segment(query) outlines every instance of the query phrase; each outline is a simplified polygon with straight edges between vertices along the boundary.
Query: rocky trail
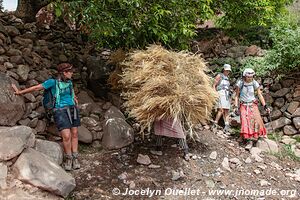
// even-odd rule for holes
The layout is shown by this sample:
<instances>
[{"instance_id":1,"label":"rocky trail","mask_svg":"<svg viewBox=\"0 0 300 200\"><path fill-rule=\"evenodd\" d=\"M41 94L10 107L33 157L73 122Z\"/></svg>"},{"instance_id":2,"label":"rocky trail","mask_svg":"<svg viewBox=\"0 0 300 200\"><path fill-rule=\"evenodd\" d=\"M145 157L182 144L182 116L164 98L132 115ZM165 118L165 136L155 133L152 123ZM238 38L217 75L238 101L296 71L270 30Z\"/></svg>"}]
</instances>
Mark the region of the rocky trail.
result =
<instances>
[{"instance_id":1,"label":"rocky trail","mask_svg":"<svg viewBox=\"0 0 300 200\"><path fill-rule=\"evenodd\" d=\"M151 153L154 145L154 141L137 141L132 145L119 151L113 151L97 150L91 147L84 147L81 159L83 167L79 170L72 173L76 180L77 185L74 191L70 194L69 199L145 199L149 198L154 199L299 199L300 177L300 166L298 162L286 157L281 159L269 153L264 153L258 148L254 147L250 151L246 151L243 146L238 143L235 136L221 138L216 134L209 130L204 130L199 133L199 140L189 143L192 155L190 161L185 161L182 157L182 152L175 146L176 141L169 138L165 143L165 147L163 150L163 155L155 155ZM234 191L229 195L224 195L210 194L209 191ZM141 154L146 155L141 162L145 164L138 164L137 159ZM269 195L271 190L282 193L281 194ZM131 190L134 194L125 194L127 190ZM192 194L191 190L198 190L198 194ZM256 190L260 192L257 196L253 195ZM182 194L178 193L181 190L186 192ZM157 192L152 195L149 191ZM253 190L251 195L249 190ZM112 194L121 192L117 195Z\"/></svg>"}]
</instances>

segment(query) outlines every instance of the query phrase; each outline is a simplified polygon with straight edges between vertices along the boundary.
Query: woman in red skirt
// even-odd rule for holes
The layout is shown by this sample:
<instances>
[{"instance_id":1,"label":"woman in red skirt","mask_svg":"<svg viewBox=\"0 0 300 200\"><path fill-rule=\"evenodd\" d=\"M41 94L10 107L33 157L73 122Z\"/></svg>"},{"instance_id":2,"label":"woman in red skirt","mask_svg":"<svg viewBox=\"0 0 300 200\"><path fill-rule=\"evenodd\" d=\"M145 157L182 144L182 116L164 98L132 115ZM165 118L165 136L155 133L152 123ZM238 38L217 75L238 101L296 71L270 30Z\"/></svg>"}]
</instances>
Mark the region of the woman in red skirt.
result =
<instances>
[{"instance_id":1,"label":"woman in red skirt","mask_svg":"<svg viewBox=\"0 0 300 200\"><path fill-rule=\"evenodd\" d=\"M270 109L267 106L262 94L261 88L258 82L253 79L255 73L253 69L247 68L243 72L243 79L237 82L236 86L235 108L237 109L239 105L239 107L241 122L241 131L240 135L243 139L247 140L247 144L245 148L248 149L252 148L254 142L260 137L266 137L267 132L260 114L258 107L258 101L255 96L256 91L257 95L262 105L267 112L270 113Z\"/></svg>"}]
</instances>

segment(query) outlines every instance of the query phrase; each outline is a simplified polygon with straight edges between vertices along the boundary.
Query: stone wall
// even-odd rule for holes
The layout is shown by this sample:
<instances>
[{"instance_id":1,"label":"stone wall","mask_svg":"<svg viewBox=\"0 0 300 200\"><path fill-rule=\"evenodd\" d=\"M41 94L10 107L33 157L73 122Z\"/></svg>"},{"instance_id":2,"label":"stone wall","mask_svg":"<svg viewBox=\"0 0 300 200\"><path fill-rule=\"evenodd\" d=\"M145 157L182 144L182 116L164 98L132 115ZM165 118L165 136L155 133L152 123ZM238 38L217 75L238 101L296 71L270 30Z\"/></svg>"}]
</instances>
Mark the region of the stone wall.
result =
<instances>
[{"instance_id":1,"label":"stone wall","mask_svg":"<svg viewBox=\"0 0 300 200\"><path fill-rule=\"evenodd\" d=\"M0 101L0 108L1 112L0 119L0 125L4 126L23 125L33 128L42 139L46 132L46 121L44 117L44 110L41 104L42 95L43 91L30 93L20 96L14 95L10 84L13 83L23 89L41 83L50 77L56 75L56 64L63 62L68 62L73 64L76 70L73 76L75 87L75 91L77 94L89 87L95 93L90 96L103 97L105 92L107 92L106 80L111 70L111 66L106 64L111 52L106 49L97 50L95 46L87 41L77 32L71 31L67 26L60 24L53 26L49 29L39 27L34 23L28 23L24 24L21 20L10 14L5 13L1 13L0 32L0 94L4 97ZM103 129L94 127L89 129L97 135ZM101 106L106 103L102 101L97 104L93 102L89 102L95 105L99 105L101 112L106 112ZM84 101L88 94L80 95ZM82 113L86 113L84 106L81 106ZM99 119L104 113L98 114Z\"/></svg>"}]
</instances>

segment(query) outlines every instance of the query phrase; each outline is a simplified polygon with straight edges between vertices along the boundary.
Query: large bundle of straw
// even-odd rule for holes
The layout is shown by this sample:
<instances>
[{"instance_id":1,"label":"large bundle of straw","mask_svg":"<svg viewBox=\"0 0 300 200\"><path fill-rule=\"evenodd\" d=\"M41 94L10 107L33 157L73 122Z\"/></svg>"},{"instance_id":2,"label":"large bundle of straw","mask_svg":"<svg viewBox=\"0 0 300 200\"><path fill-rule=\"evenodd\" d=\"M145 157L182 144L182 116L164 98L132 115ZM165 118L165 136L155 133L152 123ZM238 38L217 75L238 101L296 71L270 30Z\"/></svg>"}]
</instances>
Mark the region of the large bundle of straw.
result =
<instances>
[{"instance_id":1,"label":"large bundle of straw","mask_svg":"<svg viewBox=\"0 0 300 200\"><path fill-rule=\"evenodd\" d=\"M123 72L121 83L123 83L124 91L122 95L126 101L125 106L130 116L134 117L141 125L143 130L147 128L149 129L154 121L164 118L178 119L185 123L190 129L190 133L193 137L192 127L199 123L205 123L210 117L213 106L217 95L211 84L210 78L205 74L206 66L202 58L198 56L185 52L175 52L169 51L157 45L153 45L145 50L136 51L130 54L128 59L123 63L126 67Z\"/></svg>"}]
</instances>

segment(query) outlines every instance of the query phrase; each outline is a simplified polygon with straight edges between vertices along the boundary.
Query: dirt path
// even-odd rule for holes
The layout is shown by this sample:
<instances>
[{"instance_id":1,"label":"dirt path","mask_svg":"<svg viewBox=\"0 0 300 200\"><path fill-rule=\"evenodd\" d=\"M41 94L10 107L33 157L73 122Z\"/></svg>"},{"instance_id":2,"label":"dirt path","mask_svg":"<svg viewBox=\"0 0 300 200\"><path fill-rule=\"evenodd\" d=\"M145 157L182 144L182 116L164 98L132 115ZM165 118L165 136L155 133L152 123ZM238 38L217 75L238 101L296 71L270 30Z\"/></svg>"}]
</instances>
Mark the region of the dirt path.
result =
<instances>
[{"instance_id":1,"label":"dirt path","mask_svg":"<svg viewBox=\"0 0 300 200\"><path fill-rule=\"evenodd\" d=\"M181 158L182 152L172 145L176 144L176 140L169 139L163 143L167 146L163 149L163 155L160 156L149 153L153 148L154 143L152 140L140 141L136 141L132 146L116 151L97 150L91 147L82 148L82 169L72 172L76 180L77 186L74 192L70 195L69 199L299 199L300 197L294 192L300 192L300 182L291 177L297 169L300 169L300 163L289 159L280 160L276 157L269 154L260 155L262 159L259 163L252 158L250 153L240 146L234 137L226 139L221 138L209 131L202 131L199 141L189 143L190 148L193 155L192 159L188 162ZM151 168L137 163L138 154L148 155L156 168ZM113 192L125 193L129 188L132 195L126 194L113 195ZM211 193L215 191L219 192L226 191L228 195L214 194ZM215 151L217 155L216 159L210 158L210 154ZM277 194L270 196L271 192L282 192L282 195ZM229 161L229 167L226 167L226 156ZM224 166L221 165L225 159ZM289 197L283 195L288 193ZM233 194L237 194L235 198Z\"/></svg>"}]
</instances>

